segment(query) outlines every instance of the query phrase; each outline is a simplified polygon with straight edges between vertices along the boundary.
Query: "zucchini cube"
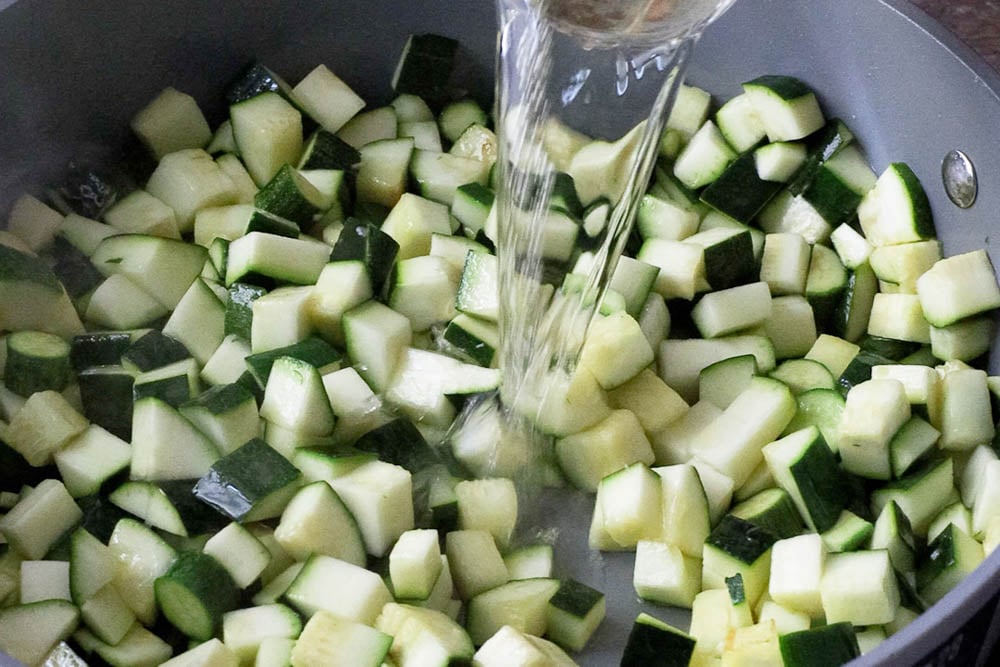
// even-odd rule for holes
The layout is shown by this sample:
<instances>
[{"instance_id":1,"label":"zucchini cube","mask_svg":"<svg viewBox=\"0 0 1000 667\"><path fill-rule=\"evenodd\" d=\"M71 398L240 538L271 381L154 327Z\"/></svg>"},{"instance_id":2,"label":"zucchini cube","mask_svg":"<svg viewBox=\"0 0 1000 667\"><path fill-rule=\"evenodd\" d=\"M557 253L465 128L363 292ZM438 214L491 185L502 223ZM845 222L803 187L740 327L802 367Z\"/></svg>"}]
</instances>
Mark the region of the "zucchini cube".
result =
<instances>
[{"instance_id":1,"label":"zucchini cube","mask_svg":"<svg viewBox=\"0 0 1000 667\"><path fill-rule=\"evenodd\" d=\"M930 606L939 600L977 567L984 558L983 546L954 524L949 524L927 547L927 552L916 574L917 589L921 600Z\"/></svg>"},{"instance_id":2,"label":"zucchini cube","mask_svg":"<svg viewBox=\"0 0 1000 667\"><path fill-rule=\"evenodd\" d=\"M7 608L0 612L0 643L6 653L22 663L31 665L44 663L47 654L61 641L69 636L77 626L79 619L79 611L72 603L62 600L47 600L28 604L22 604Z\"/></svg>"},{"instance_id":3,"label":"zucchini cube","mask_svg":"<svg viewBox=\"0 0 1000 667\"><path fill-rule=\"evenodd\" d=\"M892 565L887 551L856 551L829 555L824 568L820 588L823 609L828 623L848 622L856 626L885 624L892 621L900 604L900 592Z\"/></svg>"},{"instance_id":4,"label":"zucchini cube","mask_svg":"<svg viewBox=\"0 0 1000 667\"><path fill-rule=\"evenodd\" d=\"M561 469L576 487L590 491L596 491L601 480L608 475L633 463L640 462L650 466L655 460L652 448L636 415L629 409L620 409L612 411L608 417L591 428L556 440L555 451ZM652 373L652 378L665 388L670 389Z\"/></svg>"},{"instance_id":5,"label":"zucchini cube","mask_svg":"<svg viewBox=\"0 0 1000 667\"><path fill-rule=\"evenodd\" d=\"M822 532L832 527L839 517L846 503L846 495L841 475L835 457L816 426L807 426L765 446L763 450L765 460L779 486L787 492L794 502L802 517L810 528Z\"/></svg>"},{"instance_id":6,"label":"zucchini cube","mask_svg":"<svg viewBox=\"0 0 1000 667\"><path fill-rule=\"evenodd\" d=\"M595 504L600 506L600 511L603 518L603 528L611 539L621 547L632 548L641 540L658 540L663 532L662 517L663 506L662 495L662 484L659 476L642 463L635 463L604 478L598 487Z\"/></svg>"},{"instance_id":7,"label":"zucchini cube","mask_svg":"<svg viewBox=\"0 0 1000 667\"><path fill-rule=\"evenodd\" d=\"M390 635L363 624L341 618L327 611L319 611L309 619L297 640L291 654L291 664L304 665L325 665L329 667L378 667L382 665L394 640Z\"/></svg>"},{"instance_id":8,"label":"zucchini cube","mask_svg":"<svg viewBox=\"0 0 1000 667\"><path fill-rule=\"evenodd\" d=\"M872 479L890 479L891 473L889 450L889 441L895 433L910 417L910 406L902 383L893 379L867 380L853 386L847 394L845 408L841 418L839 432L839 450L843 467L849 472Z\"/></svg>"},{"instance_id":9,"label":"zucchini cube","mask_svg":"<svg viewBox=\"0 0 1000 667\"><path fill-rule=\"evenodd\" d=\"M613 389L623 384L637 375L654 361L654 353L637 321L626 312L617 312L594 321L591 325L581 352L580 363L586 367L602 387L607 390Z\"/></svg>"},{"instance_id":10,"label":"zucchini cube","mask_svg":"<svg viewBox=\"0 0 1000 667\"><path fill-rule=\"evenodd\" d=\"M405 532L414 528L414 511L411 474L402 467L374 459L362 464L343 475L329 481L357 522L367 551L370 555L381 557L387 554L397 539Z\"/></svg>"},{"instance_id":11,"label":"zucchini cube","mask_svg":"<svg viewBox=\"0 0 1000 667\"><path fill-rule=\"evenodd\" d=\"M746 597L751 605L755 605L760 596L766 589L771 567L772 547L778 538L769 531L732 515L726 515L714 528L705 543L703 554L702 587L709 588L726 588L726 578L738 574L742 576Z\"/></svg>"},{"instance_id":12,"label":"zucchini cube","mask_svg":"<svg viewBox=\"0 0 1000 667\"><path fill-rule=\"evenodd\" d=\"M528 667L532 665L550 665L562 667L576 664L565 652L555 644L547 640L518 630L510 626L504 626L492 635L476 652L473 658L474 664L484 667Z\"/></svg>"},{"instance_id":13,"label":"zucchini cube","mask_svg":"<svg viewBox=\"0 0 1000 667\"><path fill-rule=\"evenodd\" d=\"M461 599L468 600L482 592L499 586L507 582L510 576L494 540L488 532L480 530L459 530L448 533L446 537L446 554L456 591Z\"/></svg>"},{"instance_id":14,"label":"zucchini cube","mask_svg":"<svg viewBox=\"0 0 1000 667\"><path fill-rule=\"evenodd\" d=\"M305 617L310 617L319 611L324 610L342 618L373 626L384 605L392 602L391 594L380 576L364 568L328 556L313 554L285 592L286 599Z\"/></svg>"},{"instance_id":15,"label":"zucchini cube","mask_svg":"<svg viewBox=\"0 0 1000 667\"><path fill-rule=\"evenodd\" d=\"M27 559L41 559L65 532L81 520L84 515L61 481L53 479L46 479L39 483L30 493L23 495L16 505L0 519L0 531L12 548Z\"/></svg>"},{"instance_id":16,"label":"zucchini cube","mask_svg":"<svg viewBox=\"0 0 1000 667\"><path fill-rule=\"evenodd\" d=\"M680 666L689 664L695 649L695 638L643 612L638 615L631 629L621 661L621 667L647 667L651 665L663 665Z\"/></svg>"},{"instance_id":17,"label":"zucchini cube","mask_svg":"<svg viewBox=\"0 0 1000 667\"><path fill-rule=\"evenodd\" d=\"M823 664L846 664L861 654L854 628L849 622L839 622L790 633L778 637L783 662L790 667L816 665L817 656L822 656Z\"/></svg>"},{"instance_id":18,"label":"zucchini cube","mask_svg":"<svg viewBox=\"0 0 1000 667\"><path fill-rule=\"evenodd\" d=\"M475 649L466 630L445 613L431 609L425 609L409 605L390 602L383 607L374 625L379 630L393 636L393 649L390 656L397 660L408 652L416 649L429 651L434 655L440 655L446 663L459 664L467 664L471 659Z\"/></svg>"},{"instance_id":19,"label":"zucchini cube","mask_svg":"<svg viewBox=\"0 0 1000 667\"><path fill-rule=\"evenodd\" d=\"M150 151L155 159L160 160L166 155L180 150L202 148L211 140L211 131L209 125L194 98L171 87L165 88L132 118L130 126Z\"/></svg>"},{"instance_id":20,"label":"zucchini cube","mask_svg":"<svg viewBox=\"0 0 1000 667\"><path fill-rule=\"evenodd\" d=\"M246 663L253 660L257 654L263 641L268 638L281 638L294 639L304 631L302 621L298 614L286 605L274 603L236 609L223 615L221 635L225 644L235 655L238 662ZM328 612L317 612L314 617Z\"/></svg>"},{"instance_id":21,"label":"zucchini cube","mask_svg":"<svg viewBox=\"0 0 1000 667\"><path fill-rule=\"evenodd\" d=\"M586 585L571 579L561 580L558 590L549 600L546 619L546 635L561 646L571 651L578 652L582 650L605 617L606 611L606 603L604 594Z\"/></svg>"},{"instance_id":22,"label":"zucchini cube","mask_svg":"<svg viewBox=\"0 0 1000 667\"><path fill-rule=\"evenodd\" d=\"M775 602L790 609L806 614L812 618L822 618L823 610L821 595L821 581L826 555L826 549L820 536L816 534L804 534L777 541L773 546L772 551L768 593Z\"/></svg>"},{"instance_id":23,"label":"zucchini cube","mask_svg":"<svg viewBox=\"0 0 1000 667\"><path fill-rule=\"evenodd\" d=\"M690 608L696 596L701 589L702 567L700 558L685 555L680 549L672 544L645 540L641 540L637 543L633 576L633 587L640 598L654 603L685 608Z\"/></svg>"},{"instance_id":24,"label":"zucchini cube","mask_svg":"<svg viewBox=\"0 0 1000 667\"><path fill-rule=\"evenodd\" d=\"M298 487L301 475L297 469L262 439L254 438L214 463L207 474L198 480L193 491L194 495L235 521L253 521L279 516Z\"/></svg>"},{"instance_id":25,"label":"zucchini cube","mask_svg":"<svg viewBox=\"0 0 1000 667\"><path fill-rule=\"evenodd\" d=\"M203 552L187 551L180 553L164 574L155 580L154 587L157 603L166 618L185 635L197 640L206 641L211 638L222 621L223 614L235 608L239 601L239 590L229 573L215 558Z\"/></svg>"},{"instance_id":26,"label":"zucchini cube","mask_svg":"<svg viewBox=\"0 0 1000 667\"><path fill-rule=\"evenodd\" d=\"M538 636L545 634L547 621L547 613L549 602L561 585L556 579L527 579L511 581L478 594L469 600L466 618L466 627L474 644L481 645L485 642L504 626L510 626L526 634Z\"/></svg>"},{"instance_id":27,"label":"zucchini cube","mask_svg":"<svg viewBox=\"0 0 1000 667\"><path fill-rule=\"evenodd\" d=\"M389 555L389 570L394 596L398 598L426 599L432 591L440 575L442 568L442 561L437 531L432 529L409 530L402 534L393 547Z\"/></svg>"},{"instance_id":28,"label":"zucchini cube","mask_svg":"<svg viewBox=\"0 0 1000 667\"><path fill-rule=\"evenodd\" d=\"M518 502L516 491L513 481L507 478L493 478L462 481L455 485L458 507L459 527L463 530L484 530L490 533L501 550L506 550L510 543L517 522Z\"/></svg>"}]
</instances>

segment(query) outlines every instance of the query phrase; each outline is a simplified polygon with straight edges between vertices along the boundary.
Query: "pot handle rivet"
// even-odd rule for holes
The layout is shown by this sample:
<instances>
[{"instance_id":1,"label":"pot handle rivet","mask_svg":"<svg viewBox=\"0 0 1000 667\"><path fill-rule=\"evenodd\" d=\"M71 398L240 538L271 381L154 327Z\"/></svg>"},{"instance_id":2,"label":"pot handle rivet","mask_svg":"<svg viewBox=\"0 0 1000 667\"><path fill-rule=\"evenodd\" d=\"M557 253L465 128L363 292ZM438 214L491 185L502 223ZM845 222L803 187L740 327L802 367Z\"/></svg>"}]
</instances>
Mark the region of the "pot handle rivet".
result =
<instances>
[{"instance_id":1,"label":"pot handle rivet","mask_svg":"<svg viewBox=\"0 0 1000 667\"><path fill-rule=\"evenodd\" d=\"M942 178L945 190L948 196L955 205L961 208L970 208L977 198L978 190L978 182L976 172L973 163L965 153L957 149L953 149L947 153L942 161Z\"/></svg>"}]
</instances>

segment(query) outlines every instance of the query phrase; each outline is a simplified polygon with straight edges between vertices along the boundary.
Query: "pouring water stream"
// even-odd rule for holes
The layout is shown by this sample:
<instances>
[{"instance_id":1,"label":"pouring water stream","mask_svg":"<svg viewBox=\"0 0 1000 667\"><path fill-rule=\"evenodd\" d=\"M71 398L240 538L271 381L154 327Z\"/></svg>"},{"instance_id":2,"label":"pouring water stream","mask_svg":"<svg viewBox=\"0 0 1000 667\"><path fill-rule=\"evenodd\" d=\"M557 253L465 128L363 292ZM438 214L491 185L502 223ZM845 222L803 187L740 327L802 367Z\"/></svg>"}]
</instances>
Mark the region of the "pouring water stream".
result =
<instances>
[{"instance_id":1,"label":"pouring water stream","mask_svg":"<svg viewBox=\"0 0 1000 667\"><path fill-rule=\"evenodd\" d=\"M557 401L570 384L590 322L594 319L630 234L635 215L656 160L660 141L690 54L702 31L735 0L497 0L499 27L497 67L497 124L499 140L496 244L498 260L501 394L470 408L462 417L456 439L461 439L463 430L489 432L495 440L489 464L490 473L509 476L539 469L536 463L547 447L534 426L551 399ZM572 174L583 205L605 198L611 212L601 229L580 230L571 259L552 249L551 201L558 171ZM602 140L594 154L604 149L622 156L611 178L587 179L595 171L574 153L592 139ZM585 280L576 292L559 288L577 255L581 241L593 253Z\"/></svg>"}]
</instances>

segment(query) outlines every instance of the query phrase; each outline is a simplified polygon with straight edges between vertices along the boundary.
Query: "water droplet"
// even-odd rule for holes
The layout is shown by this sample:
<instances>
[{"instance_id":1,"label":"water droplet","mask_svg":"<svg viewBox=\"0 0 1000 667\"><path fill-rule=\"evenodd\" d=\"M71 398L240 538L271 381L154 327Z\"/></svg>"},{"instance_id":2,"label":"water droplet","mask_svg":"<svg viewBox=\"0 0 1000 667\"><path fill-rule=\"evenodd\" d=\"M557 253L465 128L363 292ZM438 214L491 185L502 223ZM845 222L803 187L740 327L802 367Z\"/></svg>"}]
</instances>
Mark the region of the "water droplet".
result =
<instances>
[{"instance_id":1,"label":"water droplet","mask_svg":"<svg viewBox=\"0 0 1000 667\"><path fill-rule=\"evenodd\" d=\"M965 153L959 150L950 150L942 162L942 177L945 190L952 202L960 208L970 208L977 198L978 190L978 181L973 163Z\"/></svg>"},{"instance_id":2,"label":"water droplet","mask_svg":"<svg viewBox=\"0 0 1000 667\"><path fill-rule=\"evenodd\" d=\"M582 88L583 88L591 73L591 68L583 68L575 73L570 79L570 84L563 88L561 95L561 101L563 106L569 105L577 96Z\"/></svg>"}]
</instances>

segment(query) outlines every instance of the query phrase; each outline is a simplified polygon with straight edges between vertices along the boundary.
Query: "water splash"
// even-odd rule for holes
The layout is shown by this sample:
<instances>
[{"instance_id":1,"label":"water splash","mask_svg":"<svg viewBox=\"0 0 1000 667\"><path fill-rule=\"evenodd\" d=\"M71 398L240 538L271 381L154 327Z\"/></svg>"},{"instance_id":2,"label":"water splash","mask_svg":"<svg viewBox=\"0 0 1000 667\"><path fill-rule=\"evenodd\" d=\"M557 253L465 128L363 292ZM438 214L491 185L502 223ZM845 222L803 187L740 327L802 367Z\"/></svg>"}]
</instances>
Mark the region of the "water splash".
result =
<instances>
[{"instance_id":1,"label":"water splash","mask_svg":"<svg viewBox=\"0 0 1000 667\"><path fill-rule=\"evenodd\" d=\"M597 0L498 0L497 119L499 138L496 248L499 268L501 393L476 405L457 423L482 425L490 412L496 415L496 447L528 442L528 456L493 456L494 461L517 460L530 470L547 457L550 441L537 431L554 432L572 425L553 423L547 411L565 408L566 394L577 390L578 361L588 328L600 305L630 233L637 208L650 177L666 120L692 49L702 31L733 0L624 0L610 3ZM562 255L548 252L545 239L552 223L551 203L557 172L569 172L576 180L576 191L585 206L605 197L611 209L606 225L593 238L580 232L568 263ZM584 246L594 256L578 290L562 290L562 281ZM608 161L606 173L600 171L602 158Z\"/></svg>"}]
</instances>

